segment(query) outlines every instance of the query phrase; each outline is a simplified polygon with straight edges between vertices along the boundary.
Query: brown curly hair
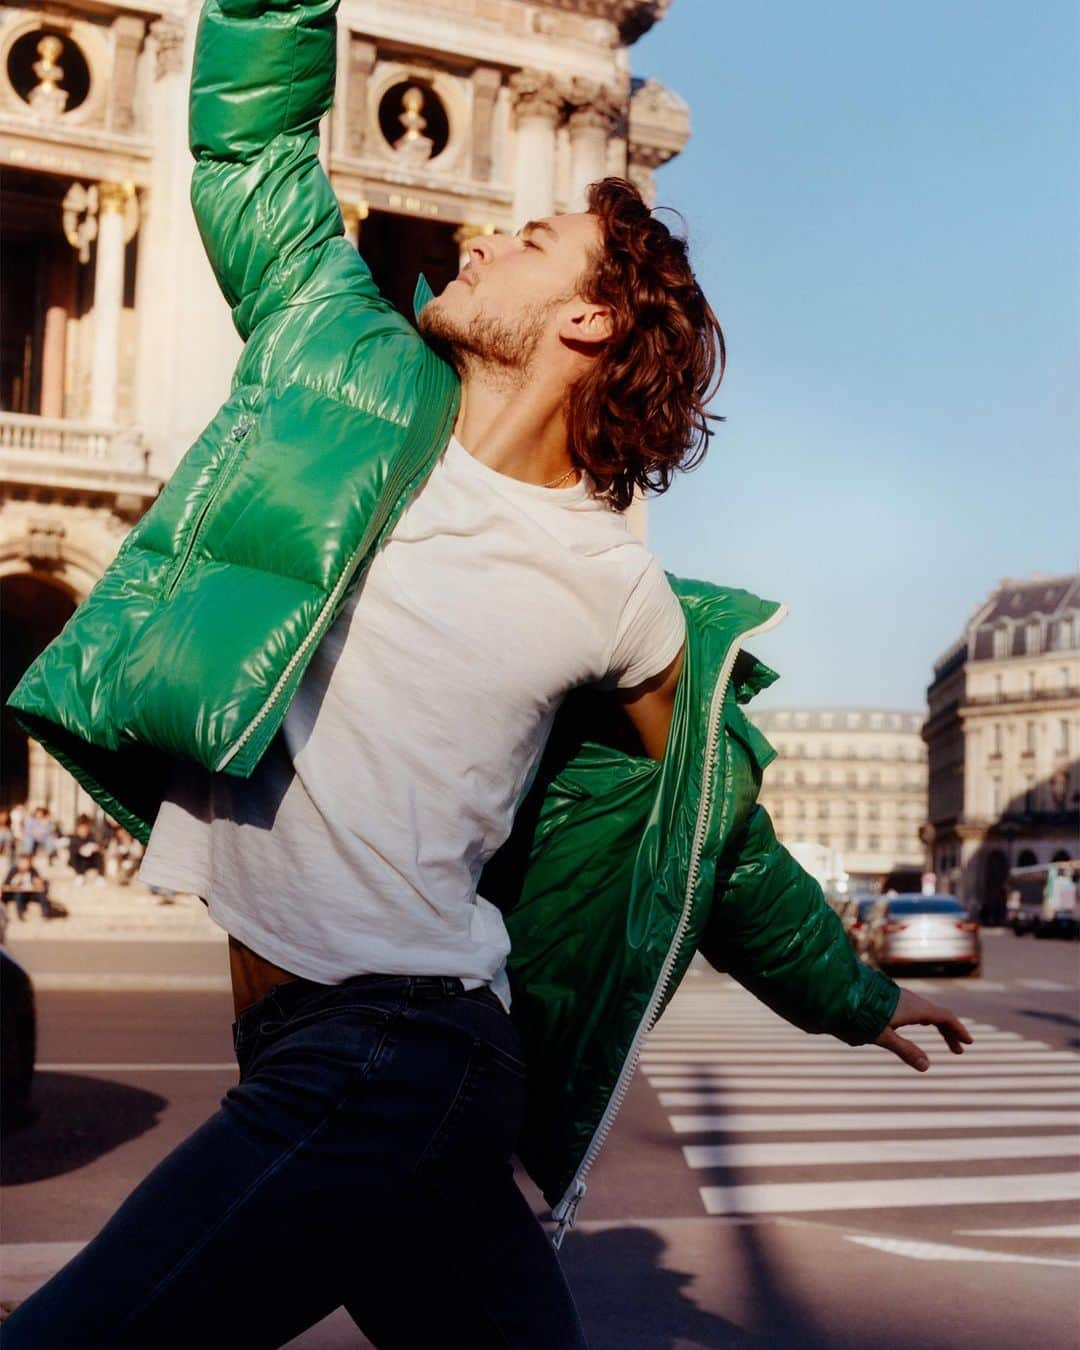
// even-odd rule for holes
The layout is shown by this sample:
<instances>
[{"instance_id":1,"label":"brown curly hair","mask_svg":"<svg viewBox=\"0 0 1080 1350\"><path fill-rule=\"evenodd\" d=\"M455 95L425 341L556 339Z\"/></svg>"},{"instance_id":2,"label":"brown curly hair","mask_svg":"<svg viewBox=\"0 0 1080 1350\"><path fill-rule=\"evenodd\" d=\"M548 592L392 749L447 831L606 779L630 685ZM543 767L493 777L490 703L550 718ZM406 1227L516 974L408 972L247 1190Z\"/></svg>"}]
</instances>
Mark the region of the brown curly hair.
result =
<instances>
[{"instance_id":1,"label":"brown curly hair","mask_svg":"<svg viewBox=\"0 0 1080 1350\"><path fill-rule=\"evenodd\" d=\"M603 244L579 284L580 293L590 302L606 304L612 315L612 333L590 371L572 386L567 403L568 440L572 459L592 476L598 493L620 511L629 507L636 489L657 494L668 490L676 470L689 470L701 462L713 432L708 422L725 419L704 409L723 378L726 356L722 330L689 265L686 240L672 234L652 213L636 188L624 178L607 177L588 186L586 210L599 217Z\"/></svg>"}]
</instances>

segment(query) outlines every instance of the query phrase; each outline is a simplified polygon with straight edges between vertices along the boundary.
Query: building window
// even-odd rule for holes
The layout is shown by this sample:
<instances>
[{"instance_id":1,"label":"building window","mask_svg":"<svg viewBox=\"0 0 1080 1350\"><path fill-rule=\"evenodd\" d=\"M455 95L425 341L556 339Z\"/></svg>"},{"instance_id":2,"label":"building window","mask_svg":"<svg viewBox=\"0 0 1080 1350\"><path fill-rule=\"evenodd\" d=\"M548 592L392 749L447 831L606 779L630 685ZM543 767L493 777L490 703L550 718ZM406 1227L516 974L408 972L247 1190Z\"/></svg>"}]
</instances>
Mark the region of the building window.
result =
<instances>
[{"instance_id":1,"label":"building window","mask_svg":"<svg viewBox=\"0 0 1080 1350\"><path fill-rule=\"evenodd\" d=\"M876 852L880 847L880 836L876 834L870 834L868 837L868 849L872 852Z\"/></svg>"},{"instance_id":2,"label":"building window","mask_svg":"<svg viewBox=\"0 0 1080 1350\"><path fill-rule=\"evenodd\" d=\"M846 836L846 849L849 851L856 851L858 846L858 840L856 832L848 832Z\"/></svg>"},{"instance_id":3,"label":"building window","mask_svg":"<svg viewBox=\"0 0 1080 1350\"><path fill-rule=\"evenodd\" d=\"M1067 692L1070 686L1070 680L1069 669L1066 667L1060 668L1059 677L1060 687L1062 692Z\"/></svg>"},{"instance_id":4,"label":"building window","mask_svg":"<svg viewBox=\"0 0 1080 1350\"><path fill-rule=\"evenodd\" d=\"M1040 650L1041 644L1040 640L1041 632L1041 625L1036 621L1027 624L1025 628L1025 652L1028 654L1037 654Z\"/></svg>"},{"instance_id":5,"label":"building window","mask_svg":"<svg viewBox=\"0 0 1080 1350\"><path fill-rule=\"evenodd\" d=\"M869 773L869 784L871 787L878 788L881 786L881 775L879 771L874 770Z\"/></svg>"},{"instance_id":6,"label":"building window","mask_svg":"<svg viewBox=\"0 0 1080 1350\"><path fill-rule=\"evenodd\" d=\"M1002 806L1001 797L1002 781L1000 777L992 777L990 787L990 814L996 816L1000 814Z\"/></svg>"},{"instance_id":7,"label":"building window","mask_svg":"<svg viewBox=\"0 0 1080 1350\"><path fill-rule=\"evenodd\" d=\"M1036 723L1033 721L1028 721L1025 725L1025 751L1028 753L1034 753L1035 749L1036 729Z\"/></svg>"},{"instance_id":8,"label":"building window","mask_svg":"<svg viewBox=\"0 0 1080 1350\"><path fill-rule=\"evenodd\" d=\"M821 819L827 819L830 813L830 805L828 801L823 800L818 803L818 817Z\"/></svg>"},{"instance_id":9,"label":"building window","mask_svg":"<svg viewBox=\"0 0 1080 1350\"><path fill-rule=\"evenodd\" d=\"M1033 670L1028 670L1026 678L1026 689L1028 697L1034 697L1036 690L1036 672Z\"/></svg>"},{"instance_id":10,"label":"building window","mask_svg":"<svg viewBox=\"0 0 1080 1350\"><path fill-rule=\"evenodd\" d=\"M1002 724L995 724L993 727L993 754L1001 756L1003 749L1003 729Z\"/></svg>"},{"instance_id":11,"label":"building window","mask_svg":"<svg viewBox=\"0 0 1080 1350\"><path fill-rule=\"evenodd\" d=\"M1069 753L1069 723L1067 719L1061 719L1059 725L1058 752L1064 754Z\"/></svg>"},{"instance_id":12,"label":"building window","mask_svg":"<svg viewBox=\"0 0 1080 1350\"><path fill-rule=\"evenodd\" d=\"M1001 701L1003 697L1003 678L1000 673L994 675L994 696L996 700Z\"/></svg>"},{"instance_id":13,"label":"building window","mask_svg":"<svg viewBox=\"0 0 1080 1350\"><path fill-rule=\"evenodd\" d=\"M1065 618L1058 621L1056 626L1054 646L1058 650L1070 650L1073 645L1073 619Z\"/></svg>"},{"instance_id":14,"label":"building window","mask_svg":"<svg viewBox=\"0 0 1080 1350\"><path fill-rule=\"evenodd\" d=\"M993 633L993 658L1004 658L1010 655L1010 631L1008 627L1004 626L995 629Z\"/></svg>"},{"instance_id":15,"label":"building window","mask_svg":"<svg viewBox=\"0 0 1080 1350\"><path fill-rule=\"evenodd\" d=\"M1024 798L1024 809L1026 813L1033 813L1036 809L1036 797L1034 780L1028 779L1025 787Z\"/></svg>"},{"instance_id":16,"label":"building window","mask_svg":"<svg viewBox=\"0 0 1080 1350\"><path fill-rule=\"evenodd\" d=\"M847 770L845 777L846 786L853 787L857 786L857 774L855 770Z\"/></svg>"},{"instance_id":17,"label":"building window","mask_svg":"<svg viewBox=\"0 0 1080 1350\"><path fill-rule=\"evenodd\" d=\"M802 769L795 769L793 776L793 780L796 785L803 785L805 780L805 776Z\"/></svg>"},{"instance_id":18,"label":"building window","mask_svg":"<svg viewBox=\"0 0 1080 1350\"><path fill-rule=\"evenodd\" d=\"M796 800L793 807L794 815L797 820L801 820L805 819L805 803L801 800Z\"/></svg>"},{"instance_id":19,"label":"building window","mask_svg":"<svg viewBox=\"0 0 1080 1350\"><path fill-rule=\"evenodd\" d=\"M877 802L870 802L867 806L866 815L867 819L877 821L880 817L879 806Z\"/></svg>"}]
</instances>

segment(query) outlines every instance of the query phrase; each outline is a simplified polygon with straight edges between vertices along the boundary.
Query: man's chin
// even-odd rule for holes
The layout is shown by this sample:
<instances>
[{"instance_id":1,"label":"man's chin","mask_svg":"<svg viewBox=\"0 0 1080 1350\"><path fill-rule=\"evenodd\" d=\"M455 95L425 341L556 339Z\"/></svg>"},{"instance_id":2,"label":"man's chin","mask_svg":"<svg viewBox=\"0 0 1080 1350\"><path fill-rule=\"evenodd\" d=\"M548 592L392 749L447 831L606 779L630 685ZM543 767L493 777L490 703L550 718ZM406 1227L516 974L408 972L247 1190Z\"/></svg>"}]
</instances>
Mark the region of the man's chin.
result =
<instances>
[{"instance_id":1,"label":"man's chin","mask_svg":"<svg viewBox=\"0 0 1080 1350\"><path fill-rule=\"evenodd\" d=\"M446 304L443 293L429 301L417 318L417 326L420 333L439 354L456 368L459 364L455 353L460 339L460 326L455 320L451 307Z\"/></svg>"}]
</instances>

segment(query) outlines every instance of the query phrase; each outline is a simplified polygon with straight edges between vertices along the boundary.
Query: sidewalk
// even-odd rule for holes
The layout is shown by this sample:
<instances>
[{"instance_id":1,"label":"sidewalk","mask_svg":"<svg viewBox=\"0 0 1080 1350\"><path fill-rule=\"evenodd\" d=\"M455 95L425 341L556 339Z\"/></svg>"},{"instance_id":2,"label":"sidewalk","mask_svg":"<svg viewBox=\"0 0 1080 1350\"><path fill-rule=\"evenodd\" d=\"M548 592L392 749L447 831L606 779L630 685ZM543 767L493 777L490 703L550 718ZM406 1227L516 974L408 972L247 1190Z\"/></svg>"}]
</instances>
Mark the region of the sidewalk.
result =
<instances>
[{"instance_id":1,"label":"sidewalk","mask_svg":"<svg viewBox=\"0 0 1080 1350\"><path fill-rule=\"evenodd\" d=\"M50 899L62 902L68 911L68 917L45 920L36 902L28 907L25 922L16 918L13 904L8 905L7 943L21 946L32 942L112 940L195 941L222 941L222 932L209 918L205 904L196 896L177 894L170 902L152 893L137 877L125 886L108 877L102 885L95 874L86 878L85 885L78 886L72 870L64 865L38 866L48 881Z\"/></svg>"},{"instance_id":2,"label":"sidewalk","mask_svg":"<svg viewBox=\"0 0 1080 1350\"><path fill-rule=\"evenodd\" d=\"M37 903L29 906L25 920L18 920L10 904L4 946L30 973L36 990L91 990L228 992L231 988L226 935L209 917L206 907L198 897L179 894L166 903L136 879L123 886L111 878L99 885L95 877L78 887L69 868L59 865L40 869L50 882L50 900L60 900L70 911L66 917L45 920Z\"/></svg>"}]
</instances>

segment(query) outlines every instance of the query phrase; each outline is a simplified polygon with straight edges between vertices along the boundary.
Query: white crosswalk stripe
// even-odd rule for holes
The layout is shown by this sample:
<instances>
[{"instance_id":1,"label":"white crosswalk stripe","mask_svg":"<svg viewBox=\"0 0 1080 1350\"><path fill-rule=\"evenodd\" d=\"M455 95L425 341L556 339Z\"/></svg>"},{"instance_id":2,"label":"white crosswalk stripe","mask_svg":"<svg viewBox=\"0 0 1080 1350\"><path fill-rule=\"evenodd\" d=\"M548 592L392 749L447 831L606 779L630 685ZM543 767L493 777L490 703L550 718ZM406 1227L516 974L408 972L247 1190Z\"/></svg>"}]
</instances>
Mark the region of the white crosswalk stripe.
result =
<instances>
[{"instance_id":1,"label":"white crosswalk stripe","mask_svg":"<svg viewBox=\"0 0 1080 1350\"><path fill-rule=\"evenodd\" d=\"M683 1154L691 1168L783 1167L924 1162L997 1160L1033 1157L1080 1157L1080 1135L1070 1134L972 1138L908 1139L882 1141L851 1141L760 1143L733 1143L717 1145L683 1146Z\"/></svg>"},{"instance_id":2,"label":"white crosswalk stripe","mask_svg":"<svg viewBox=\"0 0 1080 1350\"><path fill-rule=\"evenodd\" d=\"M1072 1200L1080 1198L1080 1171L1048 1173L1024 1173L1009 1175L860 1180L849 1182L822 1182L701 1187L703 1199L708 1214L799 1212L826 1210L855 1210L923 1206L943 1206Z\"/></svg>"},{"instance_id":3,"label":"white crosswalk stripe","mask_svg":"<svg viewBox=\"0 0 1080 1350\"><path fill-rule=\"evenodd\" d=\"M906 1027L902 1034L930 1052L931 1071L919 1075L877 1046L849 1047L827 1036L810 1036L786 1024L736 985L680 991L645 1044L641 1069L681 1146L684 1162L705 1183L698 1187L705 1213L719 1215L964 1207L976 1210L981 1206L1054 1206L1031 1218L1031 1228L1053 1231L1064 1223L1059 1204L1080 1198L1080 1055L983 1020L964 1018L976 1041L959 1056L951 1054L936 1028ZM1009 988L1050 990L1053 981L1009 981ZM945 990L948 985L905 979L905 986ZM999 987L980 980L969 987L976 992Z\"/></svg>"},{"instance_id":4,"label":"white crosswalk stripe","mask_svg":"<svg viewBox=\"0 0 1080 1350\"><path fill-rule=\"evenodd\" d=\"M1001 1105L1000 1093L922 1091L917 1097L912 1094L922 1085L913 1082L909 1088L873 1093L863 1090L852 1092L799 1092L797 1099L801 1106L867 1106L901 1108L906 1105L977 1106L995 1107ZM789 1089L781 1092L749 1092L744 1090L703 1092L660 1092L661 1105L667 1107L712 1106L729 1105L737 1109L768 1107L789 1107L795 1094ZM1034 1107L1080 1107L1080 1092L1058 1092L1036 1093L1025 1092L1020 1099L1024 1105Z\"/></svg>"}]
</instances>

